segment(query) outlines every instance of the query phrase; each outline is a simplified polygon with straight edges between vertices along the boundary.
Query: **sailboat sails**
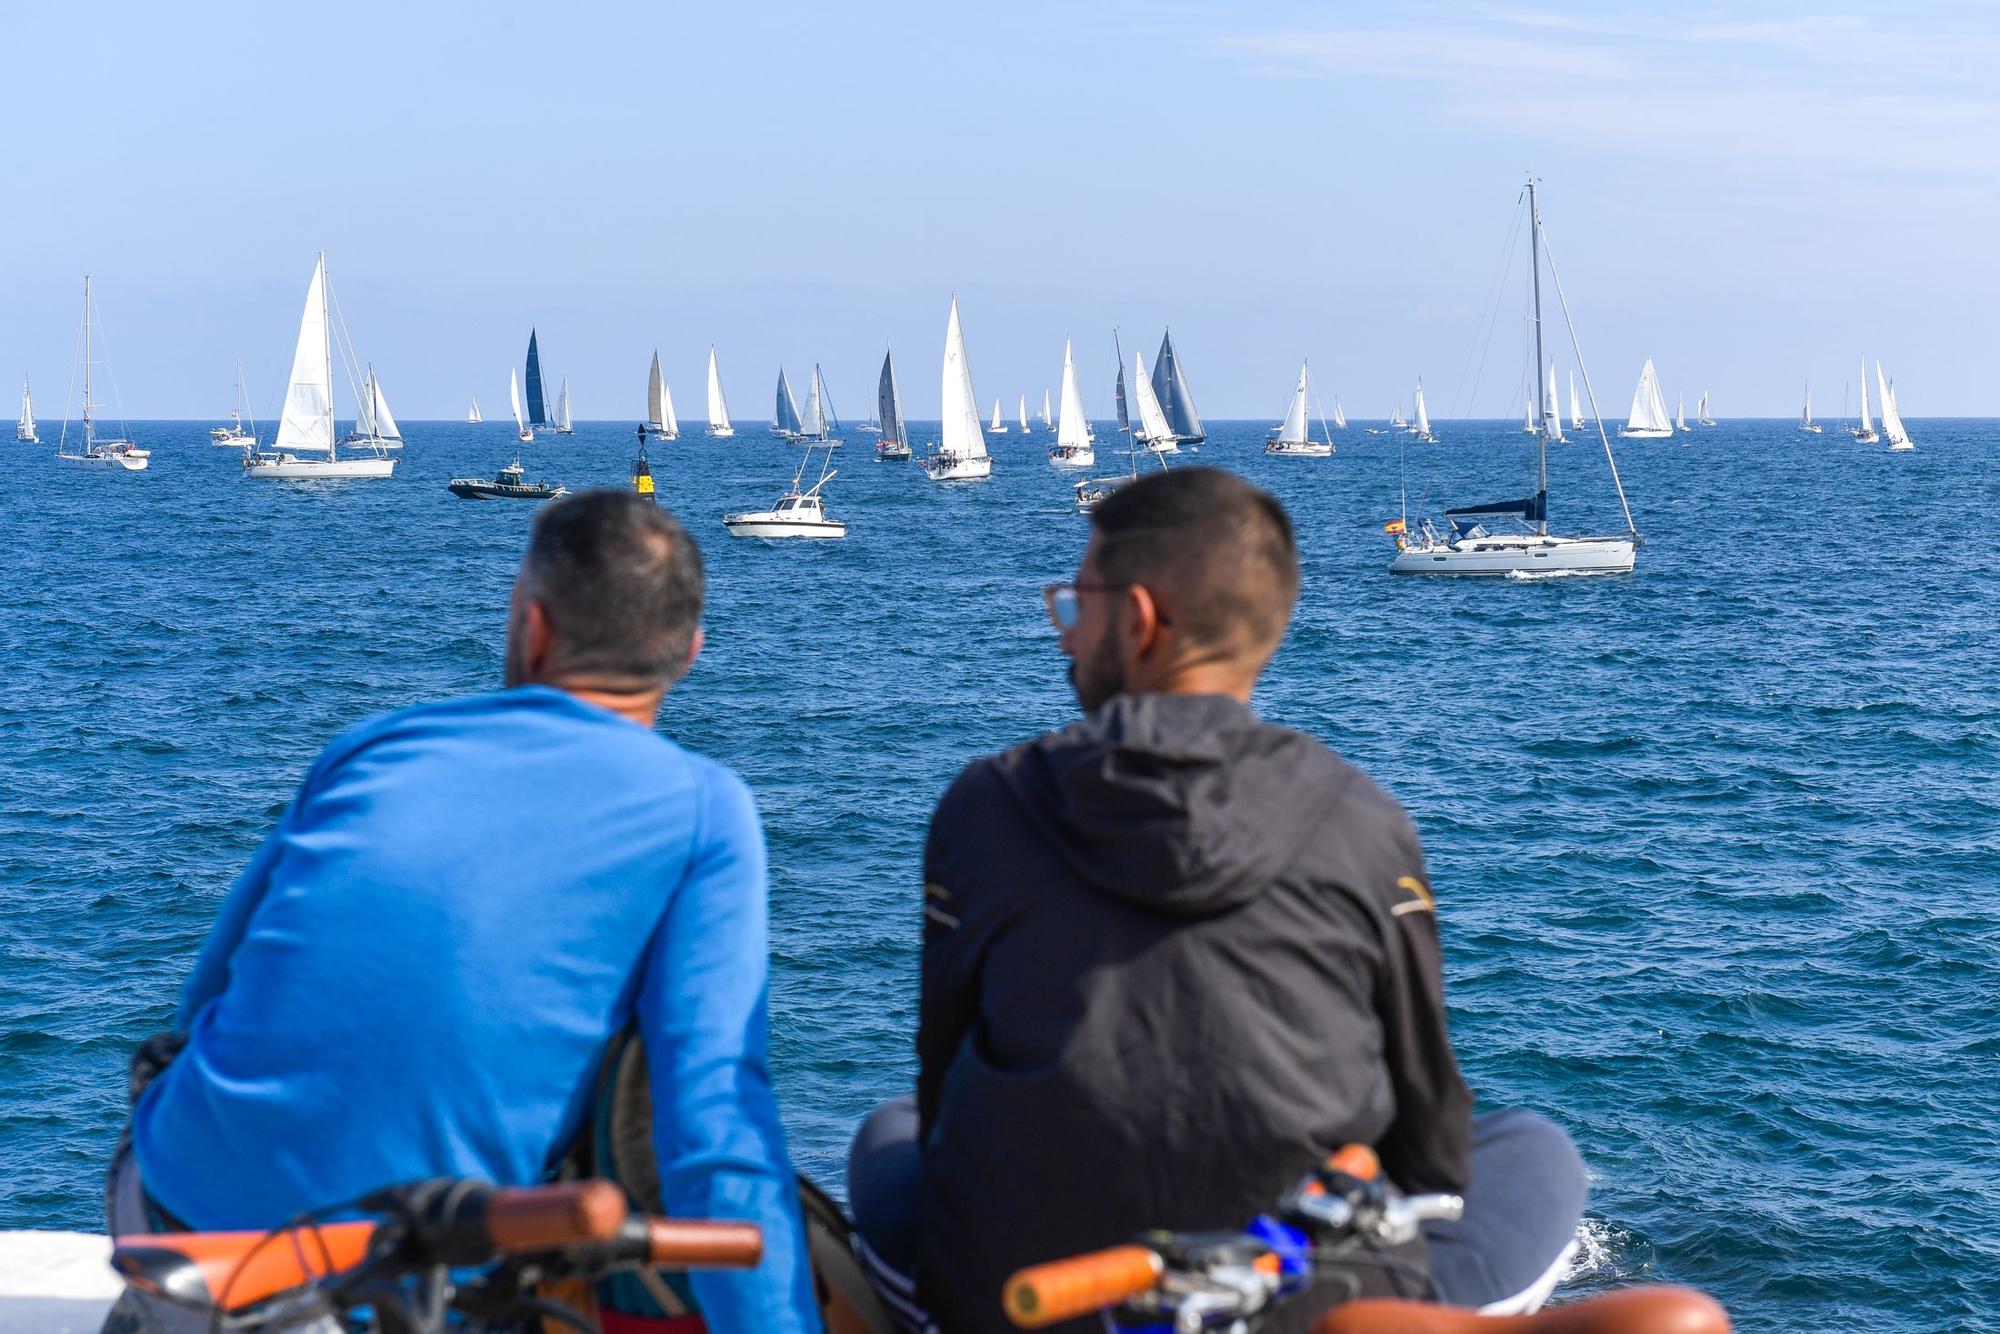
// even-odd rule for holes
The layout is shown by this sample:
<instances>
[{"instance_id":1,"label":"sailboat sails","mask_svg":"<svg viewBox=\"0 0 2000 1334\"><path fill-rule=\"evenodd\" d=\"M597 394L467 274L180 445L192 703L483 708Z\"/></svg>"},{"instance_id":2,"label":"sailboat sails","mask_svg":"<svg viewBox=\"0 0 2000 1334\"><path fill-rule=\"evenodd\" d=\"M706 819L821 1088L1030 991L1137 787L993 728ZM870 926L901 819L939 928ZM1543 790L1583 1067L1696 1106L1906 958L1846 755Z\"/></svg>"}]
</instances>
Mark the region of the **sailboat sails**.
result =
<instances>
[{"instance_id":1,"label":"sailboat sails","mask_svg":"<svg viewBox=\"0 0 2000 1334\"><path fill-rule=\"evenodd\" d=\"M785 372L781 366L776 389L773 429L781 435L795 435L800 431L801 417Z\"/></svg>"},{"instance_id":2,"label":"sailboat sails","mask_svg":"<svg viewBox=\"0 0 2000 1334\"><path fill-rule=\"evenodd\" d=\"M1416 387L1414 405L1414 432L1420 440L1429 440L1432 436L1422 385L1420 379Z\"/></svg>"},{"instance_id":3,"label":"sailboat sails","mask_svg":"<svg viewBox=\"0 0 2000 1334\"><path fill-rule=\"evenodd\" d=\"M942 413L940 453L961 458L983 458L988 454L976 404L955 296L951 303L942 371Z\"/></svg>"},{"instance_id":4,"label":"sailboat sails","mask_svg":"<svg viewBox=\"0 0 2000 1334\"><path fill-rule=\"evenodd\" d=\"M1057 428L1057 448L1089 449L1092 444L1070 342L1066 339L1063 373L1060 388L1060 415Z\"/></svg>"},{"instance_id":5,"label":"sailboat sails","mask_svg":"<svg viewBox=\"0 0 2000 1334\"><path fill-rule=\"evenodd\" d=\"M510 403L518 434L526 438L528 433L524 422L522 404L518 381L514 371L510 367L509 389Z\"/></svg>"},{"instance_id":6,"label":"sailboat sails","mask_svg":"<svg viewBox=\"0 0 2000 1334\"><path fill-rule=\"evenodd\" d=\"M1301 371L1286 414L1275 437L1278 443L1295 445L1307 443L1309 433L1307 408L1309 381L1308 364L1302 361Z\"/></svg>"},{"instance_id":7,"label":"sailboat sails","mask_svg":"<svg viewBox=\"0 0 2000 1334\"><path fill-rule=\"evenodd\" d=\"M1887 437L1890 450L1909 450L1915 448L1900 416L1900 410L1892 384L1885 377L1879 359L1876 364L1876 372L1883 434Z\"/></svg>"},{"instance_id":8,"label":"sailboat sails","mask_svg":"<svg viewBox=\"0 0 2000 1334\"><path fill-rule=\"evenodd\" d=\"M1000 400L996 397L994 402L991 422L988 429L997 433L1004 431L1005 427L1003 422L1000 404Z\"/></svg>"},{"instance_id":9,"label":"sailboat sails","mask_svg":"<svg viewBox=\"0 0 2000 1334\"><path fill-rule=\"evenodd\" d=\"M1121 361L1116 379L1114 392L1119 430L1121 434L1131 435L1131 428L1123 369Z\"/></svg>"},{"instance_id":10,"label":"sailboat sails","mask_svg":"<svg viewBox=\"0 0 2000 1334\"><path fill-rule=\"evenodd\" d=\"M479 424L484 420L477 401L476 395L472 400L466 419L468 424Z\"/></svg>"},{"instance_id":11,"label":"sailboat sails","mask_svg":"<svg viewBox=\"0 0 2000 1334\"><path fill-rule=\"evenodd\" d=\"M819 367L816 363L810 384L807 404L797 431L802 439L817 442L825 440L828 435L828 414L823 382Z\"/></svg>"},{"instance_id":12,"label":"sailboat sails","mask_svg":"<svg viewBox=\"0 0 2000 1334\"><path fill-rule=\"evenodd\" d=\"M17 442L38 443L37 426L34 416L29 379L24 374L24 379L19 416L17 422Z\"/></svg>"},{"instance_id":13,"label":"sailboat sails","mask_svg":"<svg viewBox=\"0 0 2000 1334\"><path fill-rule=\"evenodd\" d=\"M536 331L531 328L525 371L527 418L528 425L539 427L547 425L542 373Z\"/></svg>"},{"instance_id":14,"label":"sailboat sails","mask_svg":"<svg viewBox=\"0 0 2000 1334\"><path fill-rule=\"evenodd\" d=\"M909 450L908 429L900 407L900 397L894 372L892 354L886 351L878 386L878 410L882 440L900 447L903 452Z\"/></svg>"},{"instance_id":15,"label":"sailboat sails","mask_svg":"<svg viewBox=\"0 0 2000 1334\"><path fill-rule=\"evenodd\" d=\"M1688 427L1685 416L1684 392L1677 399L1675 423L1676 430L1680 432L1688 432L1690 428Z\"/></svg>"},{"instance_id":16,"label":"sailboat sails","mask_svg":"<svg viewBox=\"0 0 2000 1334\"><path fill-rule=\"evenodd\" d=\"M650 367L647 398L649 431L670 439L678 435L678 426L669 390L662 373L659 356L655 350Z\"/></svg>"},{"instance_id":17,"label":"sailboat sails","mask_svg":"<svg viewBox=\"0 0 2000 1334\"><path fill-rule=\"evenodd\" d=\"M1546 397L1544 409L1545 433L1551 442L1562 443L1565 438L1562 431L1560 401L1554 358L1550 359L1548 370Z\"/></svg>"},{"instance_id":18,"label":"sailboat sails","mask_svg":"<svg viewBox=\"0 0 2000 1334\"><path fill-rule=\"evenodd\" d=\"M1626 428L1620 433L1627 436L1643 438L1666 438L1672 434L1672 427L1665 405L1654 364L1649 357L1645 362L1635 392Z\"/></svg>"},{"instance_id":19,"label":"sailboat sails","mask_svg":"<svg viewBox=\"0 0 2000 1334\"><path fill-rule=\"evenodd\" d=\"M1810 389L1809 382L1805 388L1801 419L1800 423L1801 429L1811 429L1813 425Z\"/></svg>"},{"instance_id":20,"label":"sailboat sails","mask_svg":"<svg viewBox=\"0 0 2000 1334\"><path fill-rule=\"evenodd\" d=\"M718 434L733 433L721 382L714 348L711 346L708 359L707 374L706 405L709 431Z\"/></svg>"},{"instance_id":21,"label":"sailboat sails","mask_svg":"<svg viewBox=\"0 0 2000 1334\"><path fill-rule=\"evenodd\" d=\"M1135 356L1136 393L1140 416L1139 439L1146 445L1156 448L1174 443L1176 435L1162 405L1153 382L1146 374L1142 358Z\"/></svg>"},{"instance_id":22,"label":"sailboat sails","mask_svg":"<svg viewBox=\"0 0 2000 1334\"><path fill-rule=\"evenodd\" d=\"M571 433L572 425L566 375L561 383L553 425L559 433Z\"/></svg>"},{"instance_id":23,"label":"sailboat sails","mask_svg":"<svg viewBox=\"0 0 2000 1334\"><path fill-rule=\"evenodd\" d=\"M334 446L331 351L326 292L326 268L323 254L316 264L306 298L281 418L273 447L281 453L330 453Z\"/></svg>"},{"instance_id":24,"label":"sailboat sails","mask_svg":"<svg viewBox=\"0 0 2000 1334\"><path fill-rule=\"evenodd\" d=\"M356 435L362 439L401 444L399 428L389 409L379 381L371 369L366 372L361 403L358 410Z\"/></svg>"},{"instance_id":25,"label":"sailboat sails","mask_svg":"<svg viewBox=\"0 0 2000 1334\"><path fill-rule=\"evenodd\" d=\"M1205 432L1184 373L1172 344L1170 330L1163 338L1155 363L1150 383L1152 394L1163 409L1172 440L1198 443L1205 439Z\"/></svg>"},{"instance_id":26,"label":"sailboat sails","mask_svg":"<svg viewBox=\"0 0 2000 1334\"><path fill-rule=\"evenodd\" d=\"M1041 412L1041 422L1045 429L1054 427L1055 422L1051 412L1051 403L1049 391L1045 388Z\"/></svg>"},{"instance_id":27,"label":"sailboat sails","mask_svg":"<svg viewBox=\"0 0 2000 1334\"><path fill-rule=\"evenodd\" d=\"M1025 436L1029 431L1030 427L1028 409L1024 393L1018 400L1018 416L1020 431Z\"/></svg>"},{"instance_id":28,"label":"sailboat sails","mask_svg":"<svg viewBox=\"0 0 2000 1334\"><path fill-rule=\"evenodd\" d=\"M1334 404L1333 421L1333 428L1343 430L1348 429L1348 425L1340 399L1336 395Z\"/></svg>"},{"instance_id":29,"label":"sailboat sails","mask_svg":"<svg viewBox=\"0 0 2000 1334\"><path fill-rule=\"evenodd\" d=\"M1585 424L1577 392L1574 372L1569 375L1569 393L1571 424L1572 430L1583 431Z\"/></svg>"}]
</instances>

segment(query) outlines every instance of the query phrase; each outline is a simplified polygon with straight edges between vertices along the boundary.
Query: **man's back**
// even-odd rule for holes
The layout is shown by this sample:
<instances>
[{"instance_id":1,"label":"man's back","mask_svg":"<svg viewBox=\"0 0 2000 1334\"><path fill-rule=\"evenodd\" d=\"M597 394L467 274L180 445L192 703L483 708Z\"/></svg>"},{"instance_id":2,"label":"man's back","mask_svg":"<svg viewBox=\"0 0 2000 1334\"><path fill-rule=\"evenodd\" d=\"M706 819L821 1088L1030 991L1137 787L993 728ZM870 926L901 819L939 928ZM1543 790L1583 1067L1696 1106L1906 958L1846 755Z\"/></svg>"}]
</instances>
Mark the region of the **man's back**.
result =
<instances>
[{"instance_id":1,"label":"man's back","mask_svg":"<svg viewBox=\"0 0 2000 1334\"><path fill-rule=\"evenodd\" d=\"M924 1137L921 1294L944 1328L997 1328L999 1282L1019 1264L1117 1242L1146 1227L1240 1227L1316 1159L1350 1138L1381 1145L1387 1166L1410 1188L1458 1187L1462 1182L1469 1100L1444 1037L1435 939L1413 830L1371 782L1307 737L1258 723L1244 706L1219 696L1121 696L1084 722L970 768L939 807L926 860L927 915L919 1090Z\"/></svg>"}]
</instances>

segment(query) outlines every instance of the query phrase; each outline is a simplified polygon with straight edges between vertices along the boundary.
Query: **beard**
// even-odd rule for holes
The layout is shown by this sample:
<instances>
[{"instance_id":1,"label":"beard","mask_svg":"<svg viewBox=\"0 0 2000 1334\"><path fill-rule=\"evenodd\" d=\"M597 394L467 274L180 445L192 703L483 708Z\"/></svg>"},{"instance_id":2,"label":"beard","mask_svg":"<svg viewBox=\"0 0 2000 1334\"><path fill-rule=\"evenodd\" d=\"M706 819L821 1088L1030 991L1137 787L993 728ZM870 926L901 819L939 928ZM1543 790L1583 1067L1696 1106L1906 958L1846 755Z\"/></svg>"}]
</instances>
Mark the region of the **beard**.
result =
<instances>
[{"instance_id":1,"label":"beard","mask_svg":"<svg viewBox=\"0 0 2000 1334\"><path fill-rule=\"evenodd\" d=\"M1126 688L1115 644L1107 634L1088 658L1072 658L1067 673L1074 692L1086 714L1094 711Z\"/></svg>"}]
</instances>

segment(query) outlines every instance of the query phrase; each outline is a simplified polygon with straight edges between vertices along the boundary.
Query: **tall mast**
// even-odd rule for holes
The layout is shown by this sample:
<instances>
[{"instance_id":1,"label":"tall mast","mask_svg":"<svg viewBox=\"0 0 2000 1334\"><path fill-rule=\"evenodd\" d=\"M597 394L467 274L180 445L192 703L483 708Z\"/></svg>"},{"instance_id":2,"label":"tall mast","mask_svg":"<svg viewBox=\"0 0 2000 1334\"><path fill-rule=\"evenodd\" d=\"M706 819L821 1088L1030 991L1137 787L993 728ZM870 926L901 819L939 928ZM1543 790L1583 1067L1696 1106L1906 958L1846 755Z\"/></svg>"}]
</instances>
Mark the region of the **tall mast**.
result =
<instances>
[{"instance_id":1,"label":"tall mast","mask_svg":"<svg viewBox=\"0 0 2000 1334\"><path fill-rule=\"evenodd\" d=\"M1538 455L1537 532L1545 535L1547 531L1546 513L1548 481L1547 458L1547 422L1542 400L1544 391L1541 379L1541 369L1544 360L1539 280L1539 242L1540 226L1535 181L1531 176L1527 182L1528 200L1531 217L1531 273L1533 282L1535 358L1536 373L1534 377L1537 418L1541 428L1538 432Z\"/></svg>"}]
</instances>

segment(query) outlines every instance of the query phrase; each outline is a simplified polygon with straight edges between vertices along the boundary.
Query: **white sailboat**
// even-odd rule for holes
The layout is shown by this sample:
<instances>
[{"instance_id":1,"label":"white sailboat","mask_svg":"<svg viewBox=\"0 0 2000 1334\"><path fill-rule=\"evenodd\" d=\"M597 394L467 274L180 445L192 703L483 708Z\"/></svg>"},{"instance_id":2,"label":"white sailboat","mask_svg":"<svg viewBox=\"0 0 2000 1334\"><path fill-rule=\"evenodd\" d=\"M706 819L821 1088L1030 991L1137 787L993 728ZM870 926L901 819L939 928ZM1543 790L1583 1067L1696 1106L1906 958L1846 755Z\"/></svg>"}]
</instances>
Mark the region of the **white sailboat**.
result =
<instances>
[{"instance_id":1,"label":"white sailboat","mask_svg":"<svg viewBox=\"0 0 2000 1334\"><path fill-rule=\"evenodd\" d=\"M991 422L987 429L988 433L997 435L1009 433L1009 428L1004 422L1001 411L1000 400L996 397L993 407Z\"/></svg>"},{"instance_id":2,"label":"white sailboat","mask_svg":"<svg viewBox=\"0 0 2000 1334\"><path fill-rule=\"evenodd\" d=\"M548 429L555 434L565 435L574 434L566 375L561 382L556 409L552 420L548 425Z\"/></svg>"},{"instance_id":3,"label":"white sailboat","mask_svg":"<svg viewBox=\"0 0 2000 1334\"><path fill-rule=\"evenodd\" d=\"M1551 532L1548 520L1548 436L1538 439L1537 490L1526 498L1445 510L1445 530L1440 531L1426 518L1416 534L1407 534L1407 514L1386 526L1396 537L1397 552L1389 567L1392 573L1409 574L1506 576L1523 577L1551 574L1590 574L1629 572L1634 566L1638 535L1631 521L1609 442L1598 429L1627 523L1627 533L1607 536L1560 536ZM1526 192L1534 299L1535 364L1543 358L1540 273L1545 242L1536 196L1536 183L1530 178ZM1561 290L1551 257L1548 269L1560 300ZM1649 360L1642 382L1653 374Z\"/></svg>"},{"instance_id":4,"label":"white sailboat","mask_svg":"<svg viewBox=\"0 0 2000 1334\"><path fill-rule=\"evenodd\" d=\"M67 445L68 421L66 410L64 425L59 436L57 458L86 466L113 467L128 471L147 470L151 451L139 448L127 439L99 440L96 436L93 409L100 406L92 401L93 327L90 276L85 274L82 341L83 398L81 405L81 426L82 442L78 452L69 452Z\"/></svg>"},{"instance_id":5,"label":"white sailboat","mask_svg":"<svg viewBox=\"0 0 2000 1334\"><path fill-rule=\"evenodd\" d=\"M1421 379L1419 378L1415 391L1414 404L1415 421L1409 432L1418 443L1436 443L1436 437L1431 428L1426 405Z\"/></svg>"},{"instance_id":6,"label":"white sailboat","mask_svg":"<svg viewBox=\"0 0 2000 1334\"><path fill-rule=\"evenodd\" d=\"M846 535L846 524L827 515L821 493L827 482L837 475L831 464L832 446L827 447L821 475L811 487L801 491L802 478L812 452L822 442L814 441L809 444L789 487L770 510L724 515L723 523L733 537L839 539Z\"/></svg>"},{"instance_id":7,"label":"white sailboat","mask_svg":"<svg viewBox=\"0 0 2000 1334\"><path fill-rule=\"evenodd\" d=\"M1029 417L1025 394L1019 396L1018 409L1018 421L1020 432L1024 437L1029 434L1030 428Z\"/></svg>"},{"instance_id":8,"label":"white sailboat","mask_svg":"<svg viewBox=\"0 0 2000 1334\"><path fill-rule=\"evenodd\" d=\"M1095 453L1081 396L1080 385L1074 365L1071 342L1066 339L1060 393L1061 413L1057 430L1057 441L1047 452L1052 464L1060 468L1086 468L1094 465Z\"/></svg>"},{"instance_id":9,"label":"white sailboat","mask_svg":"<svg viewBox=\"0 0 2000 1334\"><path fill-rule=\"evenodd\" d=\"M1569 393L1571 424L1573 430L1580 432L1585 429L1585 422L1577 392L1574 371L1569 374Z\"/></svg>"},{"instance_id":10,"label":"white sailboat","mask_svg":"<svg viewBox=\"0 0 2000 1334\"><path fill-rule=\"evenodd\" d=\"M1139 411L1138 443L1158 455L1178 454L1179 450L1178 440L1151 379L1146 373L1142 357L1135 356L1135 390Z\"/></svg>"},{"instance_id":11,"label":"white sailboat","mask_svg":"<svg viewBox=\"0 0 2000 1334\"><path fill-rule=\"evenodd\" d=\"M1531 434L1537 434L1540 430L1535 420L1535 392L1531 389L1526 396L1524 404L1524 423L1521 429L1522 433Z\"/></svg>"},{"instance_id":12,"label":"white sailboat","mask_svg":"<svg viewBox=\"0 0 2000 1334\"><path fill-rule=\"evenodd\" d=\"M1264 452L1270 455L1289 457L1330 457L1335 450L1329 435L1323 427L1323 440L1315 441L1310 438L1308 410L1309 380L1309 362L1302 361L1300 374L1282 423L1265 443Z\"/></svg>"},{"instance_id":13,"label":"white sailboat","mask_svg":"<svg viewBox=\"0 0 2000 1334\"><path fill-rule=\"evenodd\" d=\"M1861 397L1859 426L1850 429L1854 439L1863 443L1877 443L1880 438L1871 419L1867 367L1867 360L1864 354L1861 363L1860 388Z\"/></svg>"},{"instance_id":14,"label":"white sailboat","mask_svg":"<svg viewBox=\"0 0 2000 1334\"><path fill-rule=\"evenodd\" d=\"M479 424L484 421L475 395L471 402L466 418L467 424Z\"/></svg>"},{"instance_id":15,"label":"white sailboat","mask_svg":"<svg viewBox=\"0 0 2000 1334\"><path fill-rule=\"evenodd\" d=\"M1333 429L1348 430L1348 424L1339 398L1336 394L1334 405L1333 418Z\"/></svg>"},{"instance_id":16,"label":"white sailboat","mask_svg":"<svg viewBox=\"0 0 2000 1334\"><path fill-rule=\"evenodd\" d=\"M1876 372L1882 422L1882 430L1888 441L1888 449L1892 452L1904 452L1914 450L1914 445L1901 419L1899 402L1895 393L1893 382L1885 378L1879 359L1876 364Z\"/></svg>"},{"instance_id":17,"label":"white sailboat","mask_svg":"<svg viewBox=\"0 0 2000 1334\"><path fill-rule=\"evenodd\" d=\"M730 420L718 369L714 347L711 346L708 359L707 374L707 399L706 404L708 421L707 434L714 437L732 437L735 432Z\"/></svg>"},{"instance_id":18,"label":"white sailboat","mask_svg":"<svg viewBox=\"0 0 2000 1334\"><path fill-rule=\"evenodd\" d=\"M231 411L232 422L230 426L212 428L210 433L212 445L236 448L254 448L256 441L256 427L244 385L241 360L239 356L236 369L235 398ZM248 430L243 426L247 416L251 422Z\"/></svg>"},{"instance_id":19,"label":"white sailboat","mask_svg":"<svg viewBox=\"0 0 2000 1334\"><path fill-rule=\"evenodd\" d=\"M1621 438L1663 439L1672 437L1673 429L1667 414L1653 361L1649 358L1645 361L1633 399L1627 425L1617 432Z\"/></svg>"},{"instance_id":20,"label":"white sailboat","mask_svg":"<svg viewBox=\"0 0 2000 1334\"><path fill-rule=\"evenodd\" d=\"M647 397L647 420L640 434L650 434L664 440L677 440L678 426L669 390L662 373L659 356L657 349L653 355L649 373Z\"/></svg>"},{"instance_id":21,"label":"white sailboat","mask_svg":"<svg viewBox=\"0 0 2000 1334\"><path fill-rule=\"evenodd\" d=\"M1050 393L1045 387L1041 411L1041 422L1044 429L1052 430L1056 429L1054 420L1051 413L1051 404Z\"/></svg>"},{"instance_id":22,"label":"white sailboat","mask_svg":"<svg viewBox=\"0 0 2000 1334\"><path fill-rule=\"evenodd\" d=\"M533 442L534 437L533 429L526 424L523 418L522 406L518 382L514 370L510 366L509 391L509 399L517 429L517 439L523 443Z\"/></svg>"},{"instance_id":23,"label":"white sailboat","mask_svg":"<svg viewBox=\"0 0 2000 1334\"><path fill-rule=\"evenodd\" d=\"M1676 415L1674 424L1677 432L1682 433L1690 433L1691 429L1687 423L1685 416L1684 392L1677 397Z\"/></svg>"},{"instance_id":24,"label":"white sailboat","mask_svg":"<svg viewBox=\"0 0 2000 1334\"><path fill-rule=\"evenodd\" d=\"M33 408L31 390L28 376L24 374L23 392L17 426L16 438L18 442L29 443L40 443Z\"/></svg>"},{"instance_id":25,"label":"white sailboat","mask_svg":"<svg viewBox=\"0 0 2000 1334\"><path fill-rule=\"evenodd\" d=\"M367 448L390 449L402 448L403 442L399 428L389 408L379 382L370 365L365 371L357 411L355 431L342 441L342 445Z\"/></svg>"},{"instance_id":26,"label":"white sailboat","mask_svg":"<svg viewBox=\"0 0 2000 1334\"><path fill-rule=\"evenodd\" d=\"M1122 341L1114 329L1114 347L1120 362L1114 392L1117 407L1119 432L1126 439L1129 467L1127 473L1114 476L1080 479L1074 486L1077 510L1086 515L1121 487L1138 479L1139 437L1130 420L1127 404L1122 356ZM1147 381L1142 358L1134 355L1138 382L1144 385ZM1163 453L1152 451L1163 470L1168 468L1168 461ZM1158 410L1157 394L1149 388L1145 391Z\"/></svg>"},{"instance_id":27,"label":"white sailboat","mask_svg":"<svg viewBox=\"0 0 2000 1334\"><path fill-rule=\"evenodd\" d=\"M1561 402L1558 392L1554 359L1549 362L1546 399L1543 406L1546 437L1550 443L1565 443L1561 421Z\"/></svg>"},{"instance_id":28,"label":"white sailboat","mask_svg":"<svg viewBox=\"0 0 2000 1334\"><path fill-rule=\"evenodd\" d=\"M1696 425L1707 427L1712 427L1718 425L1710 413L1710 396L1708 391L1704 389L1698 401Z\"/></svg>"},{"instance_id":29,"label":"white sailboat","mask_svg":"<svg viewBox=\"0 0 2000 1334\"><path fill-rule=\"evenodd\" d=\"M333 331L329 316L329 283L324 253L320 253L309 285L280 423L271 451L246 451L243 465L249 477L289 479L330 479L391 477L396 459L378 444L360 446L360 451L343 458L336 442L332 369Z\"/></svg>"},{"instance_id":30,"label":"white sailboat","mask_svg":"<svg viewBox=\"0 0 2000 1334\"><path fill-rule=\"evenodd\" d=\"M926 473L933 481L970 480L990 477L992 467L978 415L955 295L951 300L942 370L942 411L940 443L937 450L920 461Z\"/></svg>"},{"instance_id":31,"label":"white sailboat","mask_svg":"<svg viewBox=\"0 0 2000 1334\"><path fill-rule=\"evenodd\" d=\"M1401 429L1407 428L1408 423L1403 416L1399 399L1388 423L1390 427Z\"/></svg>"},{"instance_id":32,"label":"white sailboat","mask_svg":"<svg viewBox=\"0 0 2000 1334\"><path fill-rule=\"evenodd\" d=\"M1809 380L1806 384L1804 402L1800 423L1798 429L1803 432L1817 434L1822 433L1822 426L1812 421L1812 409Z\"/></svg>"},{"instance_id":33,"label":"white sailboat","mask_svg":"<svg viewBox=\"0 0 2000 1334\"><path fill-rule=\"evenodd\" d=\"M833 434L838 428L837 416L832 412L829 395L825 387L820 367L816 362L810 386L807 405L801 417L799 428L792 438L793 442L811 448L817 446L837 448L844 443Z\"/></svg>"}]
</instances>

